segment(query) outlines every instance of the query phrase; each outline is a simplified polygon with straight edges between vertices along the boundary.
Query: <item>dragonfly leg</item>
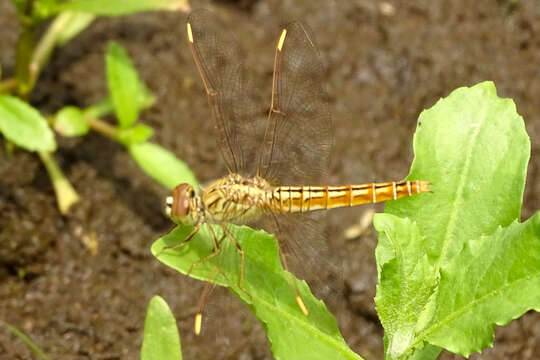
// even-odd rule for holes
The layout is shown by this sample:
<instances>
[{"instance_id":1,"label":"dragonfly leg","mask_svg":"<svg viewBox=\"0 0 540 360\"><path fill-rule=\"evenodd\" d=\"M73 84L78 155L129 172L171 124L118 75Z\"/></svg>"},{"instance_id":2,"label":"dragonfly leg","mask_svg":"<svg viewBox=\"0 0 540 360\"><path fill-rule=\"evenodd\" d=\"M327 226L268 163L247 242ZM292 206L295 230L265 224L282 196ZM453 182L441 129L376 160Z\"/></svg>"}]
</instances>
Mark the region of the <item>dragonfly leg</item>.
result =
<instances>
[{"instance_id":1,"label":"dragonfly leg","mask_svg":"<svg viewBox=\"0 0 540 360\"><path fill-rule=\"evenodd\" d=\"M223 230L235 245L239 254L240 254L241 260L240 266L239 277L237 285L240 290L242 290L251 300L251 295L242 285L243 280L244 270L245 259L244 252L239 243L225 225L222 225Z\"/></svg>"},{"instance_id":2,"label":"dragonfly leg","mask_svg":"<svg viewBox=\"0 0 540 360\"><path fill-rule=\"evenodd\" d=\"M186 274L187 275L189 276L195 267L207 261L216 256L221 252L221 248L220 246L223 240L224 240L226 236L225 232L223 235L218 241L215 233L210 225L208 225L208 227L212 236L212 239L214 243L214 248L212 252L208 255L191 264L190 268Z\"/></svg>"},{"instance_id":3,"label":"dragonfly leg","mask_svg":"<svg viewBox=\"0 0 540 360\"><path fill-rule=\"evenodd\" d=\"M202 319L202 315L206 306L208 302L208 299L210 295L215 288L216 284L207 281L199 298L197 306L197 312L194 319L194 331L195 335L199 335L201 331Z\"/></svg>"},{"instance_id":4,"label":"dragonfly leg","mask_svg":"<svg viewBox=\"0 0 540 360\"><path fill-rule=\"evenodd\" d=\"M199 230L201 228L202 224L200 224L196 226L195 227L191 233L181 242L177 244L171 246L167 246L161 249L156 255L156 257L158 257L164 252L168 250L176 249L182 247L188 243L196 234Z\"/></svg>"},{"instance_id":5,"label":"dragonfly leg","mask_svg":"<svg viewBox=\"0 0 540 360\"><path fill-rule=\"evenodd\" d=\"M292 287L295 294L295 299L300 309L305 316L306 316L310 315L303 301L296 283L292 277L291 279L291 287ZM290 273L287 263L286 255L279 249L280 258L283 266L286 271ZM279 240L278 242L278 248L279 246Z\"/></svg>"},{"instance_id":6,"label":"dragonfly leg","mask_svg":"<svg viewBox=\"0 0 540 360\"><path fill-rule=\"evenodd\" d=\"M269 213L272 217L274 221L277 231L276 242L277 240L278 250L283 268L291 274L290 281L290 285L294 291L295 297L297 304L304 315L306 316L310 315L304 303L300 294L297 284L289 270L286 255L282 248L282 244L279 240L280 236L282 233L282 229L274 212L269 211Z\"/></svg>"}]
</instances>

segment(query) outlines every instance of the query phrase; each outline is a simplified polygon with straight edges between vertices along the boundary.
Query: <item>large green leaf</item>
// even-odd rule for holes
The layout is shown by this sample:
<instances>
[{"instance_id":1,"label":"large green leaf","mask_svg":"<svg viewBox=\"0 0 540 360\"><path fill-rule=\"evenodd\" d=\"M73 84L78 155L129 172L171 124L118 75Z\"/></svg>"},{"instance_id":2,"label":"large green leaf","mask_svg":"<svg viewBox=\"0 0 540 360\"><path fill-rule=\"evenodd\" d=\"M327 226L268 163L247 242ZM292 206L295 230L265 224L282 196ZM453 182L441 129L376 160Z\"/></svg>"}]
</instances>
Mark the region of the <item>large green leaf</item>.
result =
<instances>
[{"instance_id":1,"label":"large green leaf","mask_svg":"<svg viewBox=\"0 0 540 360\"><path fill-rule=\"evenodd\" d=\"M128 150L137 163L147 174L166 187L172 189L180 183L188 183L196 187L197 182L193 174L186 164L175 157L172 153L156 144L146 142L128 144Z\"/></svg>"},{"instance_id":2,"label":"large green leaf","mask_svg":"<svg viewBox=\"0 0 540 360\"><path fill-rule=\"evenodd\" d=\"M35 109L28 104L15 97L7 95L0 95L0 132L9 140L17 145L30 151L43 151L50 152L56 150L56 144L54 135L43 116Z\"/></svg>"},{"instance_id":3,"label":"large green leaf","mask_svg":"<svg viewBox=\"0 0 540 360\"><path fill-rule=\"evenodd\" d=\"M361 359L358 355L351 351L341 336L334 318L328 311L324 303L313 296L305 282L298 280L291 274L282 269L275 239L270 235L262 231L255 231L245 226L239 227L230 224L228 228L245 253L245 259L242 284L243 291L238 285L241 258L233 242L229 237L222 244L219 254L193 267L190 276L228 287L240 297L253 311L264 327L271 345L272 353L276 359L308 359L312 360L345 359ZM165 264L185 274L191 269L192 264L213 253L213 243L209 228L204 225L194 238L183 247L163 250L164 246L172 246L181 242L194 228L180 225L170 233L156 241L152 247L152 252ZM294 281L309 312L307 317L301 312L295 300L295 293L291 285ZM223 232L219 226L213 226L217 240L221 238Z\"/></svg>"},{"instance_id":4,"label":"large green leaf","mask_svg":"<svg viewBox=\"0 0 540 360\"><path fill-rule=\"evenodd\" d=\"M385 209L386 213L413 219L418 225L421 234L429 238L427 253L438 267L450 259L463 248L463 244L469 239L491 233L500 225L506 226L519 218L530 150L530 143L522 118L517 114L514 102L510 99L500 99L492 82L484 82L470 88L459 88L420 115L414 141L415 158L408 178L430 181L433 194L389 203Z\"/></svg>"},{"instance_id":5,"label":"large green leaf","mask_svg":"<svg viewBox=\"0 0 540 360\"><path fill-rule=\"evenodd\" d=\"M441 277L437 301L432 320L418 335L418 339L425 339L429 342L465 356L492 345L494 336L493 331L494 325L504 325L531 309L540 311L540 212L536 214L524 223L515 222L505 228L500 228L491 235L468 241L462 251L441 269Z\"/></svg>"},{"instance_id":6,"label":"large green leaf","mask_svg":"<svg viewBox=\"0 0 540 360\"><path fill-rule=\"evenodd\" d=\"M537 270L532 264L539 264L537 253L504 250L506 242L511 242L520 249L539 241L534 219L524 224L514 223L519 220L530 146L522 118L517 114L513 100L498 98L493 82L484 82L470 88L459 88L420 115L414 141L415 157L408 179L430 181L433 193L395 201L386 205L385 214L376 215L374 223L381 237L376 253L380 280L376 299L380 318L385 328L386 354L388 358L407 358L427 342L465 355L488 346L492 341L494 324L503 324L521 315L524 311L537 307L538 288L533 288L529 281L540 283ZM509 305L507 292L501 290L517 278L524 282L528 281L532 291L510 298L518 302L503 310L494 303ZM496 254L510 256L506 261L498 260L497 268L488 266ZM497 271L491 275L473 269L481 263L486 271ZM470 329L458 338L448 327L458 330ZM420 358L430 358L427 351ZM435 278L435 287L428 291ZM469 247L479 251L473 254ZM500 247L491 249L488 244Z\"/></svg>"},{"instance_id":7,"label":"large green leaf","mask_svg":"<svg viewBox=\"0 0 540 360\"><path fill-rule=\"evenodd\" d=\"M124 15L138 12L154 10L189 10L188 0L113 0L73 0L57 4L56 11L67 11L84 12L99 15L106 15L111 16Z\"/></svg>"},{"instance_id":8,"label":"large green leaf","mask_svg":"<svg viewBox=\"0 0 540 360\"><path fill-rule=\"evenodd\" d=\"M145 323L143 342L141 352L141 360L159 360L163 359L172 360L181 360L182 358L180 339L174 316L164 299L158 296L154 296L151 300L148 307Z\"/></svg>"},{"instance_id":9,"label":"large green leaf","mask_svg":"<svg viewBox=\"0 0 540 360\"><path fill-rule=\"evenodd\" d=\"M130 127L137 119L140 107L139 102L139 95L143 86L128 54L120 45L114 42L109 42L106 55L107 78L109 90L118 120L121 127Z\"/></svg>"}]
</instances>

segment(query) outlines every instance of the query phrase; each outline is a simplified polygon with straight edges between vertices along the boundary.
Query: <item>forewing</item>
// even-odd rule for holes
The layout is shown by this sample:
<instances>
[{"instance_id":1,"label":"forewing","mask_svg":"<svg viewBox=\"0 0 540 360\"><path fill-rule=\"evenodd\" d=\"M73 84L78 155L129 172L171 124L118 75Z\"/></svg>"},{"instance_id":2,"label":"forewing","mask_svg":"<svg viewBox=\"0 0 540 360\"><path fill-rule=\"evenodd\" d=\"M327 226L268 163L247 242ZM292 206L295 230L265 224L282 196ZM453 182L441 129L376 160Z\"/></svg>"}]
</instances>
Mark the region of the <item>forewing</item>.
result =
<instances>
[{"instance_id":1,"label":"forewing","mask_svg":"<svg viewBox=\"0 0 540 360\"><path fill-rule=\"evenodd\" d=\"M242 54L233 36L226 31L226 27L211 12L204 10L197 10L190 15L187 22L187 29L188 41L195 62L201 76L215 121L216 128L218 133L218 141L222 155L230 172L252 175L254 170L250 169L256 161L255 154L258 147L255 126L256 117L254 113L256 110L251 97L253 92L248 89L248 83L242 65Z\"/></svg>"},{"instance_id":2,"label":"forewing","mask_svg":"<svg viewBox=\"0 0 540 360\"><path fill-rule=\"evenodd\" d=\"M286 26L281 35L276 46L271 107L268 118L267 127L259 160L259 174L274 184L296 185L319 181L328 169L330 154L333 142L332 124L327 102L327 95L323 86L324 70L310 30L302 22L295 22Z\"/></svg>"}]
</instances>

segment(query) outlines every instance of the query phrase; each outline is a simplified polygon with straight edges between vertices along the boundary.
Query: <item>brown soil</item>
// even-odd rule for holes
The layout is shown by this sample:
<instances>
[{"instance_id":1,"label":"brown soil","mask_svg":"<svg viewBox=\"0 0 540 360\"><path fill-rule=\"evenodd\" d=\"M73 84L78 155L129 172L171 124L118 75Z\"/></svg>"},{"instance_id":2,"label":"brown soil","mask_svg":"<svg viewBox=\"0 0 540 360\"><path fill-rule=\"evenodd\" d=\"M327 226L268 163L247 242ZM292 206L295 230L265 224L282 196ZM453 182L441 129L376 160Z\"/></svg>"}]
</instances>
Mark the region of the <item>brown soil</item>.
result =
<instances>
[{"instance_id":1,"label":"brown soil","mask_svg":"<svg viewBox=\"0 0 540 360\"><path fill-rule=\"evenodd\" d=\"M62 139L55 157L83 199L66 218L58 213L52 188L37 157L18 150L10 159L0 150L0 318L27 332L52 359L138 359L146 307L153 294L163 295L178 319L185 359L270 359L267 341L257 321L234 298L223 312L213 311L215 328L196 339L191 331L193 310L203 285L163 266L149 253L150 244L173 226L160 211L166 191L145 176L120 146L96 134L75 140ZM514 98L532 141L532 154L523 209L523 220L540 208L540 111L540 7L536 1L415 1L389 1L396 13L390 14L376 2L365 0L306 1L240 0L198 5L214 8L237 35L246 50L246 63L266 87L260 92L267 95L271 77L273 43L282 23L297 18L305 20L316 33L327 70L327 83L334 115L336 142L330 184L404 178L412 159L411 141L418 114L457 87L471 85L484 80L494 80L501 96ZM157 130L153 139L186 161L202 182L224 175L224 165L214 153L217 149L205 97L184 36L185 13L148 13L118 18L102 18L53 57L32 97L32 103L47 113L69 104L87 106L106 96L103 55L107 40L115 40L126 46L147 84L157 97L156 106L142 114L142 120ZM358 241L345 241L344 230L356 223L366 208L335 211L328 215L326 224L333 233L330 244L343 259L346 279L345 304L337 313L344 337L353 349L368 359L382 359L382 331L373 305L377 273L373 257L377 237L372 227ZM540 355L540 314L530 313L502 328L497 328L495 346L473 359L534 359ZM12 72L18 28L10 1L1 1L0 6L0 61L6 74ZM20 341L0 330L0 359L30 359L32 355ZM82 241L93 238L99 243L98 254L93 256ZM460 358L445 352L443 359Z\"/></svg>"}]
</instances>

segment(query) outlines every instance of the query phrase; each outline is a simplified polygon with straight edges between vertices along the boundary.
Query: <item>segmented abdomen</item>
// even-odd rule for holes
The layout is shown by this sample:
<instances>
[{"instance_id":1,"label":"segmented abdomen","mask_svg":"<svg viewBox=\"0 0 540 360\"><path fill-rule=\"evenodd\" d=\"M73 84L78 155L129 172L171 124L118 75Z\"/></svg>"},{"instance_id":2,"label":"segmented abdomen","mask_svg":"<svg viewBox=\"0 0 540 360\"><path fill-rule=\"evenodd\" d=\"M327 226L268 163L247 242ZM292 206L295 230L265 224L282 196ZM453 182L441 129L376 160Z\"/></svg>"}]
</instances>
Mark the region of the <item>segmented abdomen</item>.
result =
<instances>
[{"instance_id":1,"label":"segmented abdomen","mask_svg":"<svg viewBox=\"0 0 540 360\"><path fill-rule=\"evenodd\" d=\"M363 204L381 202L410 196L424 192L429 192L429 182L425 181L402 181L398 182L373 183L357 185L329 186L283 186L277 187L273 190L271 202L274 209L279 212L286 213L304 212L323 209L327 209L356 206Z\"/></svg>"}]
</instances>

